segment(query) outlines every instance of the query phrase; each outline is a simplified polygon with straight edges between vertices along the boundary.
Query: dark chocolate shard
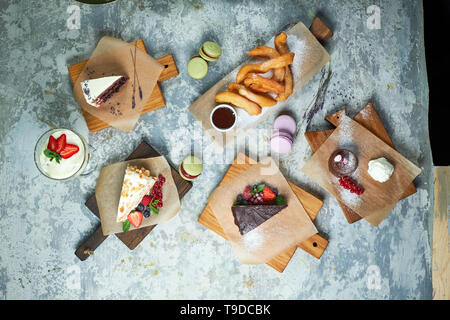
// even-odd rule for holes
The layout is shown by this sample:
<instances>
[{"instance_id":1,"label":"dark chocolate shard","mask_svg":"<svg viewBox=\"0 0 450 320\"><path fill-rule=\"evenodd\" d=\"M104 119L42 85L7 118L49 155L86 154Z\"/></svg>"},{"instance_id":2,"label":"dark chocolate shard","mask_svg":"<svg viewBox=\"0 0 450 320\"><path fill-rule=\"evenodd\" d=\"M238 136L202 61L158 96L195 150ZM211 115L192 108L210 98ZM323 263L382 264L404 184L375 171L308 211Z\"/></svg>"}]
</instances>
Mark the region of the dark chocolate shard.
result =
<instances>
[{"instance_id":1,"label":"dark chocolate shard","mask_svg":"<svg viewBox=\"0 0 450 320\"><path fill-rule=\"evenodd\" d=\"M280 212L282 210L288 206L286 205L235 205L237 206L232 206L232 210L234 218L235 223L238 227L241 234L243 235L257 227L261 224Z\"/></svg>"}]
</instances>

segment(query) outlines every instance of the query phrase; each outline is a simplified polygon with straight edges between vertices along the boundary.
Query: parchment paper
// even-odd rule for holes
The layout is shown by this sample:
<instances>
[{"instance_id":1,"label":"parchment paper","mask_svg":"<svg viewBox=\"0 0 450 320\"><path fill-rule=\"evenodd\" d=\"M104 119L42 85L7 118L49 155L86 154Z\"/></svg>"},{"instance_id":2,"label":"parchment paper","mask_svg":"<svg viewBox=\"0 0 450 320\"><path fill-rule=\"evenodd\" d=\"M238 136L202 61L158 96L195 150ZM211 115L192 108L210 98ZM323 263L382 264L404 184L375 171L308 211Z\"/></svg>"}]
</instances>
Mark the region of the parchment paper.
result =
<instances>
[{"instance_id":1,"label":"parchment paper","mask_svg":"<svg viewBox=\"0 0 450 320\"><path fill-rule=\"evenodd\" d=\"M259 264L264 263L283 252L315 234L317 230L298 199L286 180L280 172L273 159L269 157L251 167L236 177L215 189L208 201L217 219L240 260L245 264ZM285 198L288 206L277 214L264 222L256 228L243 235L240 234L239 229L234 222L234 218L231 208L238 194L242 193L245 187L256 183L265 183L278 189L280 195Z\"/></svg>"},{"instance_id":2,"label":"parchment paper","mask_svg":"<svg viewBox=\"0 0 450 320\"><path fill-rule=\"evenodd\" d=\"M212 127L209 119L211 111L217 104L215 101L215 95L219 92L226 91L229 83L235 81L237 73L244 64L255 63L262 61L260 57L255 57L248 60L240 65L211 88L193 103L189 108L195 119L201 121L203 128L209 135L217 147L222 148L233 141L235 137L241 136L249 129L255 126L264 120L270 113L280 109L287 102L279 102L275 106L263 108L262 113L256 116L251 116L244 110L236 107L238 121L233 129L225 133L219 132ZM331 59L328 53L304 24L300 22L286 32L287 36L287 44L290 51L295 53L294 60L291 66L294 83L294 92L300 88ZM274 48L273 38L266 45Z\"/></svg>"},{"instance_id":3,"label":"parchment paper","mask_svg":"<svg viewBox=\"0 0 450 320\"><path fill-rule=\"evenodd\" d=\"M302 171L332 194L339 200L373 225L377 226L391 211L409 185L422 170L365 128L350 118L342 115L339 125L304 166ZM351 193L340 186L337 178L331 174L328 168L328 159L334 151L343 148L350 150L358 157L358 168L351 176L365 190L363 194L359 196ZM368 161L384 156L394 167L394 171L390 179L383 183L373 180L368 173Z\"/></svg>"},{"instance_id":4,"label":"parchment paper","mask_svg":"<svg viewBox=\"0 0 450 320\"><path fill-rule=\"evenodd\" d=\"M140 49L131 44L115 38L105 36L99 42L97 46L74 85L74 94L75 98L83 110L89 113L112 126L124 131L131 131L139 118L143 107L148 100L164 67L159 62ZM120 90L98 108L87 103L84 97L80 83L85 80L98 78L113 75L121 75L126 76L130 79L120 88ZM136 55L136 72L137 76L135 81L134 65L132 56ZM139 87L140 86L142 94L140 98ZM135 103L133 108L133 94ZM133 88L136 81L136 84L133 92Z\"/></svg>"},{"instance_id":5,"label":"parchment paper","mask_svg":"<svg viewBox=\"0 0 450 320\"><path fill-rule=\"evenodd\" d=\"M174 217L180 209L180 202L178 192L171 173L171 168L166 159L162 156L159 157L155 157L143 159L136 159L117 163L103 167L97 182L95 193L100 214L102 230L104 235L122 232L122 222L116 223L117 213L125 170L128 164L146 168L150 171L151 176L157 177L160 173L167 179L162 188L163 198L163 207L159 209L159 214L156 215L152 213L149 218L143 218L140 228L164 222ZM132 225L129 230L135 229Z\"/></svg>"}]
</instances>

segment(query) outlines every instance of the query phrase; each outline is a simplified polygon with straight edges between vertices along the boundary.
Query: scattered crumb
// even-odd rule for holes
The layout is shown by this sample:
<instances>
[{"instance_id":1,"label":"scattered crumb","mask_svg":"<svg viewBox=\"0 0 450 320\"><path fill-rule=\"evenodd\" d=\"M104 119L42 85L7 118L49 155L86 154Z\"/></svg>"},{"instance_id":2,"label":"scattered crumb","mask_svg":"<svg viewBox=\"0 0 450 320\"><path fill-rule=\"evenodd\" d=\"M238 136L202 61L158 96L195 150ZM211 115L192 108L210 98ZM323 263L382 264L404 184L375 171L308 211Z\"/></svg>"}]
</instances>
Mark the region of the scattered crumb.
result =
<instances>
[{"instance_id":1,"label":"scattered crumb","mask_svg":"<svg viewBox=\"0 0 450 320\"><path fill-rule=\"evenodd\" d=\"M159 271L157 270L155 270L154 273L154 275L158 275Z\"/></svg>"},{"instance_id":2,"label":"scattered crumb","mask_svg":"<svg viewBox=\"0 0 450 320\"><path fill-rule=\"evenodd\" d=\"M249 278L245 281L244 282L245 286L249 288L253 287L254 285L254 281L252 277L250 275Z\"/></svg>"},{"instance_id":3,"label":"scattered crumb","mask_svg":"<svg viewBox=\"0 0 450 320\"><path fill-rule=\"evenodd\" d=\"M394 86L393 83L389 82L387 85L387 89L389 90L393 89Z\"/></svg>"},{"instance_id":4,"label":"scattered crumb","mask_svg":"<svg viewBox=\"0 0 450 320\"><path fill-rule=\"evenodd\" d=\"M202 2L198 0L194 0L193 2L192 0L192 4L195 10L199 10L199 9L203 8L203 4Z\"/></svg>"}]
</instances>

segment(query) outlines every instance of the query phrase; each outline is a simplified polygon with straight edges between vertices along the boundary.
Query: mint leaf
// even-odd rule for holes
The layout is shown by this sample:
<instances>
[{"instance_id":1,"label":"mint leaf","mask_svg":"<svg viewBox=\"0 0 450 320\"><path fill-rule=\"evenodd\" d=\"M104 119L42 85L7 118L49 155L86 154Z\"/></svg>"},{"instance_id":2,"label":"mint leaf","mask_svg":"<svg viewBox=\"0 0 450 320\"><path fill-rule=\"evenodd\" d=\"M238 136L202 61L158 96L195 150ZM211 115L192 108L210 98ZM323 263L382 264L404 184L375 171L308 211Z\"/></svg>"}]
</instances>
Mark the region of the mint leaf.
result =
<instances>
[{"instance_id":1,"label":"mint leaf","mask_svg":"<svg viewBox=\"0 0 450 320\"><path fill-rule=\"evenodd\" d=\"M234 206L243 204L242 203L242 201L240 200L238 201L237 201L232 205Z\"/></svg>"},{"instance_id":2,"label":"mint leaf","mask_svg":"<svg viewBox=\"0 0 450 320\"><path fill-rule=\"evenodd\" d=\"M61 158L61 156L57 153L56 152L49 150L51 149L45 149L43 153L44 153L44 155L50 159L51 162L54 158L59 165Z\"/></svg>"},{"instance_id":3,"label":"mint leaf","mask_svg":"<svg viewBox=\"0 0 450 320\"><path fill-rule=\"evenodd\" d=\"M122 227L123 231L123 232L127 232L130 228L130 223L127 219L126 222L125 220Z\"/></svg>"},{"instance_id":4,"label":"mint leaf","mask_svg":"<svg viewBox=\"0 0 450 320\"><path fill-rule=\"evenodd\" d=\"M284 205L286 204L286 200L281 196L276 196L278 197L274 198L274 203L277 205Z\"/></svg>"},{"instance_id":5,"label":"mint leaf","mask_svg":"<svg viewBox=\"0 0 450 320\"><path fill-rule=\"evenodd\" d=\"M257 185L256 189L256 193L258 193L264 190L265 188L265 184L261 184Z\"/></svg>"},{"instance_id":6,"label":"mint leaf","mask_svg":"<svg viewBox=\"0 0 450 320\"><path fill-rule=\"evenodd\" d=\"M152 212L156 214L159 214L159 210L152 205L149 206Z\"/></svg>"},{"instance_id":7,"label":"mint leaf","mask_svg":"<svg viewBox=\"0 0 450 320\"><path fill-rule=\"evenodd\" d=\"M257 187L249 191L251 194L255 194L260 192L263 191L266 185L264 184L260 184L256 186Z\"/></svg>"}]
</instances>

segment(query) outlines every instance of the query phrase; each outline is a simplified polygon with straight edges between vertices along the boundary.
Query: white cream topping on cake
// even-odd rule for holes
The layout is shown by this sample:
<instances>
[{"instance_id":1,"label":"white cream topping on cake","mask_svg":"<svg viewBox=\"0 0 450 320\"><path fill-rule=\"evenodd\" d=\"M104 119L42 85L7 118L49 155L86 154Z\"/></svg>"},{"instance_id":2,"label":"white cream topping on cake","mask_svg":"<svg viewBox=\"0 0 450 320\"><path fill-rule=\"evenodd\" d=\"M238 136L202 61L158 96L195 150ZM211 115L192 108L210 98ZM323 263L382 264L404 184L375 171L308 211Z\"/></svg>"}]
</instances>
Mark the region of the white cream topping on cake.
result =
<instances>
[{"instance_id":1,"label":"white cream topping on cake","mask_svg":"<svg viewBox=\"0 0 450 320\"><path fill-rule=\"evenodd\" d=\"M386 159L382 156L381 158L370 160L368 164L368 172L371 177L375 180L381 182L386 182L391 176L394 170L394 166Z\"/></svg>"},{"instance_id":2,"label":"white cream topping on cake","mask_svg":"<svg viewBox=\"0 0 450 320\"><path fill-rule=\"evenodd\" d=\"M95 107L98 107L104 102L125 83L128 78L121 76L108 76L106 77L86 80L81 82L82 91L87 103Z\"/></svg>"},{"instance_id":3,"label":"white cream topping on cake","mask_svg":"<svg viewBox=\"0 0 450 320\"><path fill-rule=\"evenodd\" d=\"M150 193L151 189L158 178L150 176L150 171L144 168L139 169L135 166L128 165L125 172L119 203L118 210L117 218L117 222L122 222L126 220L129 213L138 206L144 196Z\"/></svg>"}]
</instances>

